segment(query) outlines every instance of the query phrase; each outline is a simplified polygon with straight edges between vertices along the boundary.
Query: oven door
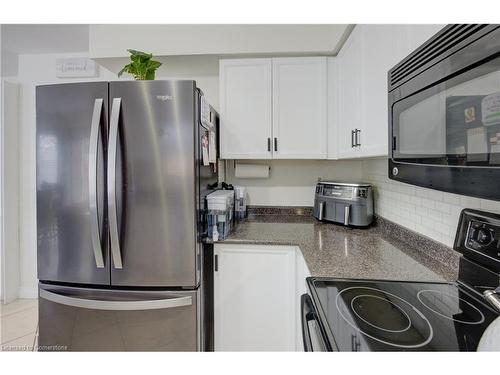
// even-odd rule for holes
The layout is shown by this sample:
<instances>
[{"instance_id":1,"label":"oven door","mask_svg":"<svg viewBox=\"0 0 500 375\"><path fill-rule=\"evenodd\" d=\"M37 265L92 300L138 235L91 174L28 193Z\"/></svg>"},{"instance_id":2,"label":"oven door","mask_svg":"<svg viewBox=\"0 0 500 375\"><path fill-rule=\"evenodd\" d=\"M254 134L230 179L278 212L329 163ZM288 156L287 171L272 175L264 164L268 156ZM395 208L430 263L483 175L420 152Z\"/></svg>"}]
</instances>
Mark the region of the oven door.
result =
<instances>
[{"instance_id":1,"label":"oven door","mask_svg":"<svg viewBox=\"0 0 500 375\"><path fill-rule=\"evenodd\" d=\"M500 44L494 53L490 49L486 55L481 46L491 39L492 35L439 62L435 66L389 93L391 141L392 146L389 173L390 178L420 186L456 193L500 200L500 191L497 187L500 183ZM500 38L500 30L493 33Z\"/></svg>"},{"instance_id":2,"label":"oven door","mask_svg":"<svg viewBox=\"0 0 500 375\"><path fill-rule=\"evenodd\" d=\"M301 297L301 314L304 351L309 352L320 352L331 351L328 341L324 334L323 334L318 315L314 307L311 297L307 294L303 294Z\"/></svg>"}]
</instances>

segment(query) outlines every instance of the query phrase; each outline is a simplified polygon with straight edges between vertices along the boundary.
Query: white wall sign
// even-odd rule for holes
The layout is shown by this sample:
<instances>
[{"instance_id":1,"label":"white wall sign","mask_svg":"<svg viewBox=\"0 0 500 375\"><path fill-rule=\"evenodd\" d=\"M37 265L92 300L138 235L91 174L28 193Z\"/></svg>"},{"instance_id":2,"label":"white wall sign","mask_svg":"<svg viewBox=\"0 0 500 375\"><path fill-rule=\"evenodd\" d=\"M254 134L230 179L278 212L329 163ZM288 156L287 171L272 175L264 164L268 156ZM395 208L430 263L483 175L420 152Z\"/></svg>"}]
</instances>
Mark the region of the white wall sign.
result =
<instances>
[{"instance_id":1,"label":"white wall sign","mask_svg":"<svg viewBox=\"0 0 500 375\"><path fill-rule=\"evenodd\" d=\"M82 77L97 77L98 73L98 68L95 62L87 58L62 58L56 60L56 76L59 78Z\"/></svg>"}]
</instances>

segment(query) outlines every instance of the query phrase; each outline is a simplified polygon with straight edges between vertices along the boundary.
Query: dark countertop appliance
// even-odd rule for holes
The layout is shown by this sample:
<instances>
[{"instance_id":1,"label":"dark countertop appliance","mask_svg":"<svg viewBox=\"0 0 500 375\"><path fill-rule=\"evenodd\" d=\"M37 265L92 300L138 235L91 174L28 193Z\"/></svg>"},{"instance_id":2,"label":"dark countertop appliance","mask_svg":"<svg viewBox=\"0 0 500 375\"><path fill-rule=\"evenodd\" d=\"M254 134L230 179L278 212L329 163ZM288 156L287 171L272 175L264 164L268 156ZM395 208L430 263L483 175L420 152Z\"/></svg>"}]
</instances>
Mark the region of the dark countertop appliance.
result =
<instances>
[{"instance_id":1,"label":"dark countertop appliance","mask_svg":"<svg viewBox=\"0 0 500 375\"><path fill-rule=\"evenodd\" d=\"M500 140L500 25L467 24L447 26L389 71L388 76L389 132L389 153L388 174L391 179L419 186L455 193L496 200L500 200Z\"/></svg>"},{"instance_id":2,"label":"dark countertop appliance","mask_svg":"<svg viewBox=\"0 0 500 375\"><path fill-rule=\"evenodd\" d=\"M302 320L305 351L475 351L482 335L490 323L500 315L494 302L500 300L498 292L500 265L500 215L490 214L472 210L463 210L458 226L454 249L462 253L458 281L450 283L320 278L307 278L309 293L302 296Z\"/></svg>"},{"instance_id":3,"label":"dark countertop appliance","mask_svg":"<svg viewBox=\"0 0 500 375\"><path fill-rule=\"evenodd\" d=\"M346 183L327 181L319 181L316 186L314 208L313 214L318 220L327 221L338 223L348 226L365 227L370 225L373 220L373 194L371 185L362 183Z\"/></svg>"}]
</instances>

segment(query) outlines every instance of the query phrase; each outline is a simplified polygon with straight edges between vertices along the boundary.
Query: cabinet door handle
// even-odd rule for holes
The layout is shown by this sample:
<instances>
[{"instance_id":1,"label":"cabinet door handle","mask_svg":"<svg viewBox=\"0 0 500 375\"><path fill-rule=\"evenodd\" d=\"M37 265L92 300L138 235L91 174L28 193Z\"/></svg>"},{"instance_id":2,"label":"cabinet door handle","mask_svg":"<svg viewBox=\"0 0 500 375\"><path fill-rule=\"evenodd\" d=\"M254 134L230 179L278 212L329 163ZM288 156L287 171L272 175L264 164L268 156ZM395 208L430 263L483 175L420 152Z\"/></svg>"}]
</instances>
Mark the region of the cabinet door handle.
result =
<instances>
[{"instance_id":1,"label":"cabinet door handle","mask_svg":"<svg viewBox=\"0 0 500 375\"><path fill-rule=\"evenodd\" d=\"M355 143L354 139L355 131L353 130L351 130L351 147L353 148L355 147Z\"/></svg>"},{"instance_id":2,"label":"cabinet door handle","mask_svg":"<svg viewBox=\"0 0 500 375\"><path fill-rule=\"evenodd\" d=\"M359 129L355 129L355 146L357 147L361 146L360 139L360 134L361 130Z\"/></svg>"},{"instance_id":3,"label":"cabinet door handle","mask_svg":"<svg viewBox=\"0 0 500 375\"><path fill-rule=\"evenodd\" d=\"M268 152L271 152L271 138L268 137L267 140L267 144Z\"/></svg>"},{"instance_id":4,"label":"cabinet door handle","mask_svg":"<svg viewBox=\"0 0 500 375\"><path fill-rule=\"evenodd\" d=\"M277 152L278 150L278 142L276 136L274 139L274 151Z\"/></svg>"}]
</instances>

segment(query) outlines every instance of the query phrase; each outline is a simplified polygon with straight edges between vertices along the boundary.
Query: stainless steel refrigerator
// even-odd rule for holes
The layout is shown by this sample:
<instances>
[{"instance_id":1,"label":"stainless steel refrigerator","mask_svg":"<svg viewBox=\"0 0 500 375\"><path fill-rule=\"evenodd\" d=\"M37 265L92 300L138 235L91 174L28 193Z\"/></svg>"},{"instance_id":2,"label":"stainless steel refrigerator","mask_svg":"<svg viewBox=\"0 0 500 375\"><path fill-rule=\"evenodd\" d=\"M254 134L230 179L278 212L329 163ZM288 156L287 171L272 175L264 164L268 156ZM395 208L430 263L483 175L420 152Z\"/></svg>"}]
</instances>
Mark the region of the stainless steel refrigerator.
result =
<instances>
[{"instance_id":1,"label":"stainless steel refrigerator","mask_svg":"<svg viewBox=\"0 0 500 375\"><path fill-rule=\"evenodd\" d=\"M193 81L137 81L97 82L38 86L36 92L37 130L37 229L39 296L39 350L170 350L185 351L204 350L202 262L203 215L205 196L217 182L216 165L202 161L202 149L209 134L202 122L202 93ZM208 106L214 132L217 128L217 114Z\"/></svg>"}]
</instances>

